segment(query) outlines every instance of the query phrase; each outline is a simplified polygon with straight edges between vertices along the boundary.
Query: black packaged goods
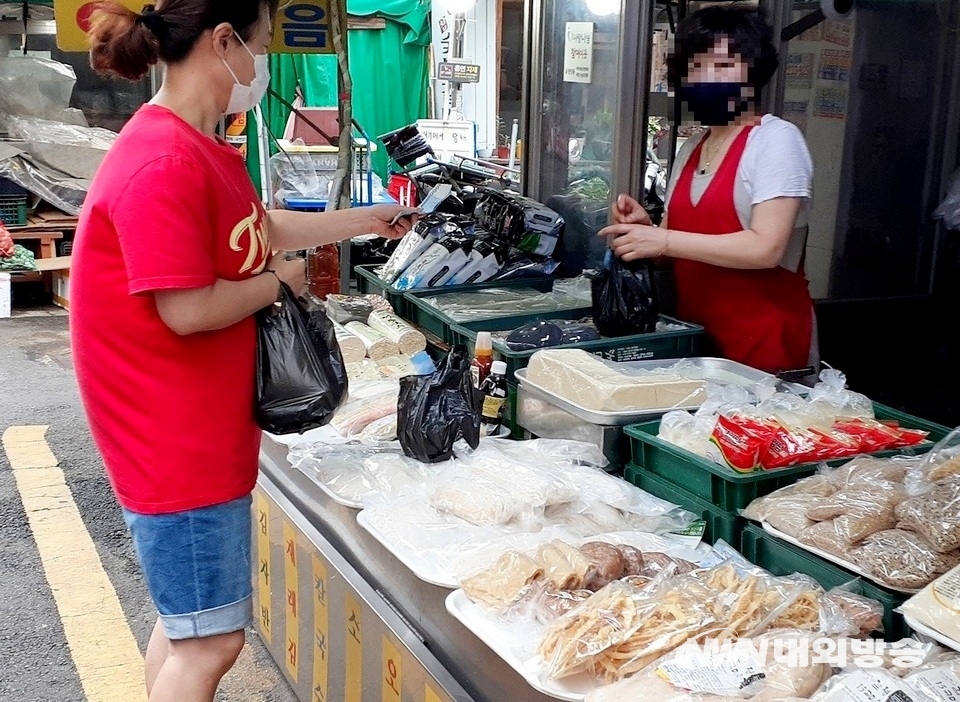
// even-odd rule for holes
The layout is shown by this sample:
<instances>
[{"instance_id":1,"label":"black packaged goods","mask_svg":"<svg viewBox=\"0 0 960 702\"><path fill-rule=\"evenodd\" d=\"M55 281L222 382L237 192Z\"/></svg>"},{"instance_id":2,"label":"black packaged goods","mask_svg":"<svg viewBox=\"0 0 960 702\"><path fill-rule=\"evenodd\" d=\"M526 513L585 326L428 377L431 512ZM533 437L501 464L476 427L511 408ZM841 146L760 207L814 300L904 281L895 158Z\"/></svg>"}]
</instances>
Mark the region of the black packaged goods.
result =
<instances>
[{"instance_id":1,"label":"black packaged goods","mask_svg":"<svg viewBox=\"0 0 960 702\"><path fill-rule=\"evenodd\" d=\"M506 338L506 345L513 351L520 352L565 345L576 344L600 340L601 336L595 326L589 323L565 320L555 321L536 321L513 330Z\"/></svg>"},{"instance_id":2,"label":"black packaged goods","mask_svg":"<svg viewBox=\"0 0 960 702\"><path fill-rule=\"evenodd\" d=\"M643 260L625 263L608 251L604 267L592 280L593 313L595 325L601 334L608 337L618 337L655 332L659 314L659 306L650 261Z\"/></svg>"},{"instance_id":3,"label":"black packaged goods","mask_svg":"<svg viewBox=\"0 0 960 702\"><path fill-rule=\"evenodd\" d=\"M261 428L275 434L301 433L327 424L348 393L348 378L333 324L322 309L308 310L301 305L287 285L281 284L281 301L257 313L258 328L256 396L256 421Z\"/></svg>"},{"instance_id":4,"label":"black packaged goods","mask_svg":"<svg viewBox=\"0 0 960 702\"><path fill-rule=\"evenodd\" d=\"M454 444L462 438L473 448L479 446L481 410L479 396L470 372L470 358L464 345L456 345L439 364L436 372L426 376L409 376L401 379L398 406L398 436L405 455L426 463L442 462L452 457Z\"/></svg>"}]
</instances>

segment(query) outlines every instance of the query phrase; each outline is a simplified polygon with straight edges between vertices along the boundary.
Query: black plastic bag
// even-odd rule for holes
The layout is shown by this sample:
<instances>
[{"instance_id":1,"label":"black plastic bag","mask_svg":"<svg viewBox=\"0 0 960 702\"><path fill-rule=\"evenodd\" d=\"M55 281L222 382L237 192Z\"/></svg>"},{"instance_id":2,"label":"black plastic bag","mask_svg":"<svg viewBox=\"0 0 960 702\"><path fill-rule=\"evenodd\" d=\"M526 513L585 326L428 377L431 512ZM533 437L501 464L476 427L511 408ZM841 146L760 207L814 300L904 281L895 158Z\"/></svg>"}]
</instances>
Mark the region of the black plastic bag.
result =
<instances>
[{"instance_id":1,"label":"black plastic bag","mask_svg":"<svg viewBox=\"0 0 960 702\"><path fill-rule=\"evenodd\" d=\"M322 309L308 311L301 304L287 285L283 284L280 302L262 310L258 315L257 375L256 419L260 428L275 434L301 433L327 424L348 393L348 378L333 324Z\"/></svg>"},{"instance_id":2,"label":"black plastic bag","mask_svg":"<svg viewBox=\"0 0 960 702\"><path fill-rule=\"evenodd\" d=\"M625 263L608 251L604 267L592 280L592 300L594 322L601 334L607 337L618 337L655 332L659 314L659 305L653 281L653 274L649 261L643 260Z\"/></svg>"},{"instance_id":3,"label":"black plastic bag","mask_svg":"<svg viewBox=\"0 0 960 702\"><path fill-rule=\"evenodd\" d=\"M481 411L479 393L474 387L470 370L470 359L465 346L457 344L439 364L436 372L426 376L409 376L401 379L398 406L398 436L405 454L409 457L428 463L442 462L452 457L454 444L462 437L473 449L479 445Z\"/></svg>"}]
</instances>

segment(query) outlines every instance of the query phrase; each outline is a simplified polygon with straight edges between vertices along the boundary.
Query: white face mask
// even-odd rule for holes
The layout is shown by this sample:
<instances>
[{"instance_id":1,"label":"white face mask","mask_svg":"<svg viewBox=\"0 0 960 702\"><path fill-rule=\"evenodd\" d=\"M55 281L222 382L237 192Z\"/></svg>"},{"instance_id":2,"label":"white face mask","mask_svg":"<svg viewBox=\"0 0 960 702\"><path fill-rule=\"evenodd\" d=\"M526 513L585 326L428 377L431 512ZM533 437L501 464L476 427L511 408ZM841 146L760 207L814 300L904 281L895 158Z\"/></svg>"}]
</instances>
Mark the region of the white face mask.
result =
<instances>
[{"instance_id":1,"label":"white face mask","mask_svg":"<svg viewBox=\"0 0 960 702\"><path fill-rule=\"evenodd\" d=\"M258 105L266 93L269 86L270 76L267 54L253 54L242 39L237 34L237 38L254 60L255 76L250 85L245 85L240 82L233 70L225 60L221 59L235 81L226 110L225 114L245 113Z\"/></svg>"}]
</instances>

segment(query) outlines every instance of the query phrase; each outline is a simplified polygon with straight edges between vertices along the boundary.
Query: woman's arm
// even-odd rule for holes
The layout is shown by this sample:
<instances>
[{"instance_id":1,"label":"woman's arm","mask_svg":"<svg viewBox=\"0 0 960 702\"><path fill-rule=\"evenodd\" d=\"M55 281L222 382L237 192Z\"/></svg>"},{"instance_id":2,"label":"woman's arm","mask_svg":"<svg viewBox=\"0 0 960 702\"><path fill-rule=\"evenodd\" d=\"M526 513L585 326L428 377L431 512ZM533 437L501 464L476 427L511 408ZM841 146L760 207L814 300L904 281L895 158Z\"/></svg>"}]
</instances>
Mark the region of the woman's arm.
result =
<instances>
[{"instance_id":1,"label":"woman's arm","mask_svg":"<svg viewBox=\"0 0 960 702\"><path fill-rule=\"evenodd\" d=\"M244 281L231 281L219 279L212 285L203 288L159 291L154 293L157 308L161 318L170 329L181 336L227 328L252 315L277 300L279 292L279 279L288 285L296 295L302 293L305 283L305 267L303 259L286 260L283 253L272 258L264 272Z\"/></svg>"},{"instance_id":2,"label":"woman's arm","mask_svg":"<svg viewBox=\"0 0 960 702\"><path fill-rule=\"evenodd\" d=\"M768 269L780 265L794 231L802 199L780 197L753 206L750 229L721 236L679 231L642 225L616 224L601 231L600 235L612 237L611 246L617 256L626 261L664 256L693 260L728 268L745 269Z\"/></svg>"},{"instance_id":3,"label":"woman's arm","mask_svg":"<svg viewBox=\"0 0 960 702\"><path fill-rule=\"evenodd\" d=\"M268 213L268 228L271 244L276 250L293 251L311 248L337 242L357 236L372 234L391 239L402 238L411 228L415 220L413 216L401 218L396 224L391 224L396 216L411 210L409 208L393 205L378 205L319 213L308 213L285 210L273 210Z\"/></svg>"}]
</instances>

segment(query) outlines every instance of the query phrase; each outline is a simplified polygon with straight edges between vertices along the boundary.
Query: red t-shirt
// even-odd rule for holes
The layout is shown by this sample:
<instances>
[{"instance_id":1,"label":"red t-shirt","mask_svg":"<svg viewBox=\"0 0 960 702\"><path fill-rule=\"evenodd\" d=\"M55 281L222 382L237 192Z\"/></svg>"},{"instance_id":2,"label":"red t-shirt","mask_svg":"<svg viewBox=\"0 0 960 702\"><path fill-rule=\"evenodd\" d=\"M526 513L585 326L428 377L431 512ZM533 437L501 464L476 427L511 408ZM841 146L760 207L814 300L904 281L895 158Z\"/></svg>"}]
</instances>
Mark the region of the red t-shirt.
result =
<instances>
[{"instance_id":1,"label":"red t-shirt","mask_svg":"<svg viewBox=\"0 0 960 702\"><path fill-rule=\"evenodd\" d=\"M270 253L264 211L237 149L204 135L163 107L146 105L128 122L99 169L84 204L73 251L70 322L75 367L91 430L120 503L131 511L147 514L170 513L219 504L249 494L256 480L260 434L254 419L256 325L253 316L224 330L178 336L160 319L154 291L208 287L218 279L241 281L261 272Z\"/></svg>"}]
</instances>

